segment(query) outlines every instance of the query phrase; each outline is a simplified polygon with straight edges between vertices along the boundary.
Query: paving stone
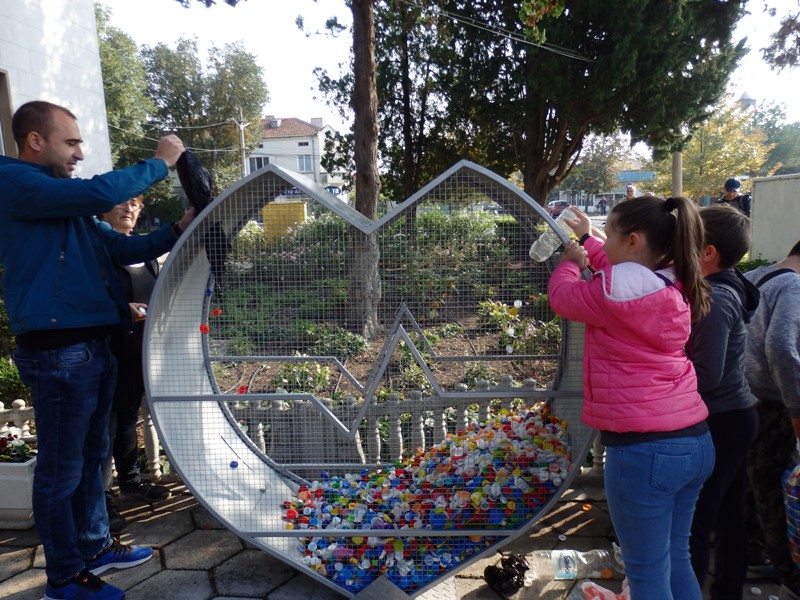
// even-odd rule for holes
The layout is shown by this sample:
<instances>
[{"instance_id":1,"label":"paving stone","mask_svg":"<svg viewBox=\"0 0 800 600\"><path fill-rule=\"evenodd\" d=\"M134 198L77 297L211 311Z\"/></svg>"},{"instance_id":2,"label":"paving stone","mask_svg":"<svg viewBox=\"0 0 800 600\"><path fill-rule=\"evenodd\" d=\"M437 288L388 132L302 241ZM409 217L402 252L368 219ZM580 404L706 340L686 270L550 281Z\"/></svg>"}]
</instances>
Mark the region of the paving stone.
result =
<instances>
[{"instance_id":1,"label":"paving stone","mask_svg":"<svg viewBox=\"0 0 800 600\"><path fill-rule=\"evenodd\" d=\"M226 596L242 596L250 598L262 598L294 577L297 573L292 567L261 550L244 550L213 570L212 576L217 592Z\"/></svg>"},{"instance_id":2,"label":"paving stone","mask_svg":"<svg viewBox=\"0 0 800 600\"><path fill-rule=\"evenodd\" d=\"M0 530L0 547L15 547L19 548L24 547L32 547L39 543L39 538L35 528L31 528L23 530Z\"/></svg>"},{"instance_id":3,"label":"paving stone","mask_svg":"<svg viewBox=\"0 0 800 600\"><path fill-rule=\"evenodd\" d=\"M233 534L227 531L215 531L195 531L170 544L163 549L165 558L164 564L167 569L212 569L243 550L240 540Z\"/></svg>"},{"instance_id":4,"label":"paving stone","mask_svg":"<svg viewBox=\"0 0 800 600\"><path fill-rule=\"evenodd\" d=\"M41 600L44 595L44 590L46 582L46 576L43 570L39 569L28 569L0 583L0 597L4 600Z\"/></svg>"},{"instance_id":5,"label":"paving stone","mask_svg":"<svg viewBox=\"0 0 800 600\"><path fill-rule=\"evenodd\" d=\"M468 578L456 576L456 594L457 598L468 598L471 600L497 600L503 597L495 593L482 579L472 578Z\"/></svg>"},{"instance_id":6,"label":"paving stone","mask_svg":"<svg viewBox=\"0 0 800 600\"><path fill-rule=\"evenodd\" d=\"M122 543L149 546L156 548L162 548L192 532L194 528L190 511L180 511L178 512L156 512L135 521L130 522L127 532L121 538Z\"/></svg>"},{"instance_id":7,"label":"paving stone","mask_svg":"<svg viewBox=\"0 0 800 600\"><path fill-rule=\"evenodd\" d=\"M45 568L45 557L44 550L42 545L37 545L34 549L34 556L33 567L43 569Z\"/></svg>"},{"instance_id":8,"label":"paving stone","mask_svg":"<svg viewBox=\"0 0 800 600\"><path fill-rule=\"evenodd\" d=\"M347 597L307 576L297 575L287 583L268 595L266 600L339 600Z\"/></svg>"},{"instance_id":9,"label":"paving stone","mask_svg":"<svg viewBox=\"0 0 800 600\"><path fill-rule=\"evenodd\" d=\"M204 570L164 570L154 576L126 591L125 598L129 600L208 600L215 596L208 575Z\"/></svg>"},{"instance_id":10,"label":"paving stone","mask_svg":"<svg viewBox=\"0 0 800 600\"><path fill-rule=\"evenodd\" d=\"M34 553L33 549L29 548L20 548L0 547L0 582L10 578L31 567Z\"/></svg>"},{"instance_id":11,"label":"paving stone","mask_svg":"<svg viewBox=\"0 0 800 600\"><path fill-rule=\"evenodd\" d=\"M154 554L152 558L139 566L127 569L108 571L101 576L102 579L115 586L124 590L134 587L163 570L162 559L162 551L158 550L154 550Z\"/></svg>"},{"instance_id":12,"label":"paving stone","mask_svg":"<svg viewBox=\"0 0 800 600\"><path fill-rule=\"evenodd\" d=\"M225 526L209 513L204 507L200 506L192 511L192 516L195 524L195 528L200 530L217 529L225 529Z\"/></svg>"},{"instance_id":13,"label":"paving stone","mask_svg":"<svg viewBox=\"0 0 800 600\"><path fill-rule=\"evenodd\" d=\"M479 579L483 577L484 570L487 566L499 563L501 557L500 553L495 552L487 557L474 562L457 573L457 577L471 578L475 578ZM504 553L505 549L502 550Z\"/></svg>"}]
</instances>

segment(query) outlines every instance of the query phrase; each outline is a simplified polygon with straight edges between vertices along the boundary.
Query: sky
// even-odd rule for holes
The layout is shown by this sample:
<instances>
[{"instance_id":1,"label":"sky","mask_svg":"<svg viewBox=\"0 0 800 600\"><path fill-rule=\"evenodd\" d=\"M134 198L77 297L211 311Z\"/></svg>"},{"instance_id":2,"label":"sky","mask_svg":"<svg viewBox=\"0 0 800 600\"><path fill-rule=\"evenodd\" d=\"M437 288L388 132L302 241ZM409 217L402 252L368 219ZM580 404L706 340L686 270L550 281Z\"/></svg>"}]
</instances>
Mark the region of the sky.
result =
<instances>
[{"instance_id":1,"label":"sky","mask_svg":"<svg viewBox=\"0 0 800 600\"><path fill-rule=\"evenodd\" d=\"M140 45L153 46L161 42L173 47L179 37L196 37L204 58L211 44L220 47L229 42L242 41L246 50L255 55L263 70L270 97L263 114L283 118L293 117L308 121L316 116L340 131L348 127L335 112L327 106L317 88L313 68L322 67L335 75L340 72L339 65L347 62L351 43L349 32L337 39L324 35L307 36L295 26L296 16L303 15L307 30L322 31L326 18L335 15L348 26L352 20L343 0L245 0L233 8L218 0L216 6L206 8L198 2L187 10L174 0L98 0L112 11L110 23L129 34ZM750 0L752 15L743 18L737 30L736 39L747 37L751 49L730 81L729 89L737 99L745 92L759 102L778 101L786 105L787 122L800 122L800 102L794 94L800 74L800 67L778 73L773 71L762 61L759 49L767 45L769 34L777 30L779 18L767 16L760 10L764 0ZM800 0L766 0L782 14L800 9Z\"/></svg>"}]
</instances>

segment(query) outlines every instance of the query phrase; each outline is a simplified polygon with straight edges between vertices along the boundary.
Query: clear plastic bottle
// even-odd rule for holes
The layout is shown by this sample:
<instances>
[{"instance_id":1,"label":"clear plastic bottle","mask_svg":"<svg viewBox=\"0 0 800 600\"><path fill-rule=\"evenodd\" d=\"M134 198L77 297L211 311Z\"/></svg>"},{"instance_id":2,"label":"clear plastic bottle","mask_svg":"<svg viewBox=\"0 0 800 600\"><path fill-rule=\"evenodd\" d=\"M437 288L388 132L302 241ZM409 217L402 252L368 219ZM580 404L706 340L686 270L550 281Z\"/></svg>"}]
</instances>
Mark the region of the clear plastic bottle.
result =
<instances>
[{"instance_id":1,"label":"clear plastic bottle","mask_svg":"<svg viewBox=\"0 0 800 600\"><path fill-rule=\"evenodd\" d=\"M548 227L532 245L529 252L530 257L535 261L542 262L549 258L562 243L561 239L552 228ZM565 208L558 216L555 221L558 226L569 236L573 233L571 228L564 220L568 218L573 220L576 216L570 208Z\"/></svg>"},{"instance_id":2,"label":"clear plastic bottle","mask_svg":"<svg viewBox=\"0 0 800 600\"><path fill-rule=\"evenodd\" d=\"M525 585L530 585L537 580L597 579L609 579L623 572L624 566L616 559L615 554L607 550L595 549L584 552L572 550L546 550L534 551L524 556L529 565L529 569L525 575Z\"/></svg>"}]
</instances>

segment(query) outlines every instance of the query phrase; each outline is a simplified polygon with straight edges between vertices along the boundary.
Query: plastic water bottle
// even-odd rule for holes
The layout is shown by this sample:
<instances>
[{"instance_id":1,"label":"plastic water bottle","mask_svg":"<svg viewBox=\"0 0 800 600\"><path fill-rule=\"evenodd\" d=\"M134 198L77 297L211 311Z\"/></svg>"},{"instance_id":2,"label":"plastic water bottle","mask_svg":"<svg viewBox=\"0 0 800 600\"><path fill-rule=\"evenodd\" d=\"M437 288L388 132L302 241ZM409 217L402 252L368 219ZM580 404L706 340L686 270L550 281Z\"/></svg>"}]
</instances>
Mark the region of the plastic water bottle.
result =
<instances>
[{"instance_id":1,"label":"plastic water bottle","mask_svg":"<svg viewBox=\"0 0 800 600\"><path fill-rule=\"evenodd\" d=\"M525 576L525 585L529 585L538 580L603 579L608 579L623 573L624 567L617 559L614 553L600 549L595 549L584 552L572 550L542 550L532 552L524 556L530 567Z\"/></svg>"},{"instance_id":2,"label":"plastic water bottle","mask_svg":"<svg viewBox=\"0 0 800 600\"><path fill-rule=\"evenodd\" d=\"M562 243L561 240L552 228L548 227L532 245L529 252L530 257L535 261L542 262L549 258ZM558 216L555 221L558 226L569 236L573 233L571 228L565 221L565 219L574 219L575 215L570 208L565 208Z\"/></svg>"}]
</instances>

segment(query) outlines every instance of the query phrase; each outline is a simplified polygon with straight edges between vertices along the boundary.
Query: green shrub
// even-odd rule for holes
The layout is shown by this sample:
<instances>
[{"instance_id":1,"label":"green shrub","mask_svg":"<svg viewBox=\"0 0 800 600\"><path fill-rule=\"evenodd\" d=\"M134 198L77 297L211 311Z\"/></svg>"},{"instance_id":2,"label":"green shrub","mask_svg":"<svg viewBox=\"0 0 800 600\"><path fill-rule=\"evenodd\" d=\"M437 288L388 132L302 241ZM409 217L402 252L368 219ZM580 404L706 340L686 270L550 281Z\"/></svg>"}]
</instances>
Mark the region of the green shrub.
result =
<instances>
[{"instance_id":1,"label":"green shrub","mask_svg":"<svg viewBox=\"0 0 800 600\"><path fill-rule=\"evenodd\" d=\"M10 407L10 401L19 398L26 400L30 400L30 390L22 381L16 367L11 358L7 357L0 357L0 399L5 403L7 408Z\"/></svg>"},{"instance_id":2,"label":"green shrub","mask_svg":"<svg viewBox=\"0 0 800 600\"><path fill-rule=\"evenodd\" d=\"M738 270L744 273L752 270L758 267L767 265L772 264L772 261L768 261L760 257L756 259L750 259L749 255L747 255L735 266Z\"/></svg>"},{"instance_id":3,"label":"green shrub","mask_svg":"<svg viewBox=\"0 0 800 600\"><path fill-rule=\"evenodd\" d=\"M279 368L271 383L291 393L312 393L316 394L328 387L331 379L331 372L329 367L311 362L299 362L295 363L286 363Z\"/></svg>"}]
</instances>

